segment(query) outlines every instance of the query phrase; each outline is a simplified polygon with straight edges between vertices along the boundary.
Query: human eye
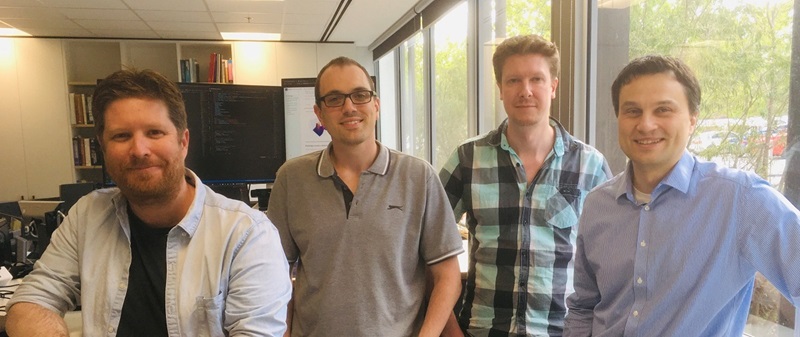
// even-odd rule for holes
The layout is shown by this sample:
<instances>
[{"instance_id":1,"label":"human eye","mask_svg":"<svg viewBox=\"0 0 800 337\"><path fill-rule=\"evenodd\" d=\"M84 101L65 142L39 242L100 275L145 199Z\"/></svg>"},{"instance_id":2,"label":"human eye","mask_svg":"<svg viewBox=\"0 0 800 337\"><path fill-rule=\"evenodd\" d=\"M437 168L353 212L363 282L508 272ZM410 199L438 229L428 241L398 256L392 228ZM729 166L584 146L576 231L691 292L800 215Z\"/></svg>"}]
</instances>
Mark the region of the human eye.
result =
<instances>
[{"instance_id":1,"label":"human eye","mask_svg":"<svg viewBox=\"0 0 800 337\"><path fill-rule=\"evenodd\" d=\"M338 106L342 104L345 96L340 94L333 94L326 96L324 99L325 104L329 106Z\"/></svg>"},{"instance_id":2,"label":"human eye","mask_svg":"<svg viewBox=\"0 0 800 337\"><path fill-rule=\"evenodd\" d=\"M622 112L626 115L629 116L636 116L641 114L641 110L637 108L624 108Z\"/></svg>"},{"instance_id":3,"label":"human eye","mask_svg":"<svg viewBox=\"0 0 800 337\"><path fill-rule=\"evenodd\" d=\"M166 134L167 133L162 130L158 129L152 129L147 132L148 136L152 138L160 137Z\"/></svg>"},{"instance_id":4,"label":"human eye","mask_svg":"<svg viewBox=\"0 0 800 337\"><path fill-rule=\"evenodd\" d=\"M130 138L130 134L128 133L122 132L118 132L116 133L112 133L109 138L113 141L117 142L121 142L126 140Z\"/></svg>"},{"instance_id":5,"label":"human eye","mask_svg":"<svg viewBox=\"0 0 800 337\"><path fill-rule=\"evenodd\" d=\"M672 109L668 106L660 106L655 109L656 114L657 113L667 113L672 111Z\"/></svg>"},{"instance_id":6,"label":"human eye","mask_svg":"<svg viewBox=\"0 0 800 337\"><path fill-rule=\"evenodd\" d=\"M358 91L351 94L351 97L356 100L354 101L360 102L364 102L368 101L371 97L371 92L369 91Z\"/></svg>"}]
</instances>

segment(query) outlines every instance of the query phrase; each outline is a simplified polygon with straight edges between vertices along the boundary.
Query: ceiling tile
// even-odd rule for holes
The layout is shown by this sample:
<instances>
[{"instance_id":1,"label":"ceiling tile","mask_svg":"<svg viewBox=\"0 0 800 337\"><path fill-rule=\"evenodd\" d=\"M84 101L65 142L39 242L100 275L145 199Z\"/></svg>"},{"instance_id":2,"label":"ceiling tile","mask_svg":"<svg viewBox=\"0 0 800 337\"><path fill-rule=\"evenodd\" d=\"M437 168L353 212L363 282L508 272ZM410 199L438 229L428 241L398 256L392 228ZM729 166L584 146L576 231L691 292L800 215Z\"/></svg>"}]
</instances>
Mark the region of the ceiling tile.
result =
<instances>
[{"instance_id":1,"label":"ceiling tile","mask_svg":"<svg viewBox=\"0 0 800 337\"><path fill-rule=\"evenodd\" d=\"M24 31L35 36L56 37L92 37L95 35L90 32L84 29L80 28L71 28L73 29L65 28L31 28Z\"/></svg>"},{"instance_id":2,"label":"ceiling tile","mask_svg":"<svg viewBox=\"0 0 800 337\"><path fill-rule=\"evenodd\" d=\"M205 11L206 8L202 1L198 0L123 0L131 9L138 10L168 10L177 11L181 10L188 11Z\"/></svg>"},{"instance_id":3,"label":"ceiling tile","mask_svg":"<svg viewBox=\"0 0 800 337\"><path fill-rule=\"evenodd\" d=\"M123 30L142 31L151 30L144 22L140 21L130 21L108 20L75 20L76 23L85 28L91 31L100 30Z\"/></svg>"},{"instance_id":4,"label":"ceiling tile","mask_svg":"<svg viewBox=\"0 0 800 337\"><path fill-rule=\"evenodd\" d=\"M70 19L81 20L113 20L132 21L139 20L135 13L129 10L111 9L61 9L60 12Z\"/></svg>"},{"instance_id":5,"label":"ceiling tile","mask_svg":"<svg viewBox=\"0 0 800 337\"><path fill-rule=\"evenodd\" d=\"M315 0L317 1L305 0L291 0L293 1L286 1L284 13L302 14L321 15L332 16L339 4L338 0L323 1ZM352 6L352 2L348 9Z\"/></svg>"},{"instance_id":6,"label":"ceiling tile","mask_svg":"<svg viewBox=\"0 0 800 337\"><path fill-rule=\"evenodd\" d=\"M217 32L216 27L211 23L198 23L176 22L152 21L147 23L151 28L157 31L190 31L213 32Z\"/></svg>"},{"instance_id":7,"label":"ceiling tile","mask_svg":"<svg viewBox=\"0 0 800 337\"><path fill-rule=\"evenodd\" d=\"M215 32L182 31L184 32L176 31L164 31L162 32L157 32L162 38L169 39L178 39L176 40L185 39L190 39L213 40L222 40L221 35Z\"/></svg>"},{"instance_id":8,"label":"ceiling tile","mask_svg":"<svg viewBox=\"0 0 800 337\"><path fill-rule=\"evenodd\" d=\"M325 15L302 14L286 13L284 16L284 24L288 24L303 25L307 24L316 25L314 24L323 25L327 25L331 18L329 16Z\"/></svg>"},{"instance_id":9,"label":"ceiling tile","mask_svg":"<svg viewBox=\"0 0 800 337\"><path fill-rule=\"evenodd\" d=\"M48 8L28 7L0 7L0 19L11 18L36 19L65 19L65 16L55 9Z\"/></svg>"},{"instance_id":10,"label":"ceiling tile","mask_svg":"<svg viewBox=\"0 0 800 337\"><path fill-rule=\"evenodd\" d=\"M257 24L279 24L282 22L283 14L278 12L272 13L261 13L253 14L255 13L225 12L211 12L214 22L223 23L247 23L248 21L247 17L250 17L250 23Z\"/></svg>"},{"instance_id":11,"label":"ceiling tile","mask_svg":"<svg viewBox=\"0 0 800 337\"><path fill-rule=\"evenodd\" d=\"M292 34L288 33L284 34L282 32L281 36L281 40L284 41L319 41L319 35L322 35L320 34Z\"/></svg>"},{"instance_id":12,"label":"ceiling tile","mask_svg":"<svg viewBox=\"0 0 800 337\"><path fill-rule=\"evenodd\" d=\"M404 15L408 10L414 6L417 0L396 0L394 1L356 1L352 2L333 31L329 39L331 41L353 41L357 45L368 45L377 39L387 29ZM381 15L371 15L369 14L381 12ZM352 33L361 31L360 35ZM381 29L367 27L383 27Z\"/></svg>"},{"instance_id":13,"label":"ceiling tile","mask_svg":"<svg viewBox=\"0 0 800 337\"><path fill-rule=\"evenodd\" d=\"M37 0L48 7L63 8L79 8L102 9L129 9L121 0Z\"/></svg>"},{"instance_id":14,"label":"ceiling tile","mask_svg":"<svg viewBox=\"0 0 800 337\"><path fill-rule=\"evenodd\" d=\"M281 25L277 24L249 24L245 23L241 24L233 23L218 23L217 26L221 32L252 32L275 33L280 33L281 29Z\"/></svg>"},{"instance_id":15,"label":"ceiling tile","mask_svg":"<svg viewBox=\"0 0 800 337\"><path fill-rule=\"evenodd\" d=\"M232 0L206 0L209 10L213 12L232 12L249 13L247 12L256 13L283 13L284 9L284 1L254 1Z\"/></svg>"},{"instance_id":16,"label":"ceiling tile","mask_svg":"<svg viewBox=\"0 0 800 337\"><path fill-rule=\"evenodd\" d=\"M162 21L185 22L213 22L211 16L206 11L162 11L138 10L136 12L144 21Z\"/></svg>"},{"instance_id":17,"label":"ceiling tile","mask_svg":"<svg viewBox=\"0 0 800 337\"><path fill-rule=\"evenodd\" d=\"M310 34L315 35L317 39L321 37L325 29L325 25L290 25L286 24L282 26L282 34Z\"/></svg>"},{"instance_id":18,"label":"ceiling tile","mask_svg":"<svg viewBox=\"0 0 800 337\"><path fill-rule=\"evenodd\" d=\"M80 29L81 27L77 25L72 21L67 19L61 19L57 20L51 19L45 20L23 19L3 19L3 23L4 22L9 25L19 29L25 30L25 28L46 28L69 29Z\"/></svg>"},{"instance_id":19,"label":"ceiling tile","mask_svg":"<svg viewBox=\"0 0 800 337\"><path fill-rule=\"evenodd\" d=\"M37 1L25 0L0 0L0 7L45 7L41 3Z\"/></svg>"},{"instance_id":20,"label":"ceiling tile","mask_svg":"<svg viewBox=\"0 0 800 337\"><path fill-rule=\"evenodd\" d=\"M98 29L96 30L89 30L94 34L99 37L114 38L134 38L155 39L160 37L152 31L146 30L128 30L106 29Z\"/></svg>"}]
</instances>

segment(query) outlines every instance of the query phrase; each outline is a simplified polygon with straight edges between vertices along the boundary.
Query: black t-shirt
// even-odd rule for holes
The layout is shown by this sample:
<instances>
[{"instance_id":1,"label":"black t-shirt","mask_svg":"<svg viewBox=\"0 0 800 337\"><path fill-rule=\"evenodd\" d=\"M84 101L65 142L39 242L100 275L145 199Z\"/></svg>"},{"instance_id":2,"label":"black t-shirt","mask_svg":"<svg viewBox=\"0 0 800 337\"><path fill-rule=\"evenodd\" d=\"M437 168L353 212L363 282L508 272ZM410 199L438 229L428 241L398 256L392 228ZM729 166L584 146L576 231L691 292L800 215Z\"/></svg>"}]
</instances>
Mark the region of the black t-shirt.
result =
<instances>
[{"instance_id":1,"label":"black t-shirt","mask_svg":"<svg viewBox=\"0 0 800 337\"><path fill-rule=\"evenodd\" d=\"M117 336L168 336L167 330L165 308L166 256L166 248L167 236L171 228L150 228L129 209L129 218L131 233L131 247L132 259L129 272L129 282L122 310Z\"/></svg>"}]
</instances>

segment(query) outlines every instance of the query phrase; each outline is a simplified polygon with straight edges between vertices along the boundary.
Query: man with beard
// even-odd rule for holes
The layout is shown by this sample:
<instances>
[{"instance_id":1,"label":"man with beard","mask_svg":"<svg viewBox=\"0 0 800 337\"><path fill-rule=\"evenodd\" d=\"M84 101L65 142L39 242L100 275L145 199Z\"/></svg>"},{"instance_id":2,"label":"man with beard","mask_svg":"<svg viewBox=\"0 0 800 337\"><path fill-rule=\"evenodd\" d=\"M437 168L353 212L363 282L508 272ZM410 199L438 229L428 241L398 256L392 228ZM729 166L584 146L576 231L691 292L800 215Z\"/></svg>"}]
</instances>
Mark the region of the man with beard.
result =
<instances>
[{"instance_id":1,"label":"man with beard","mask_svg":"<svg viewBox=\"0 0 800 337\"><path fill-rule=\"evenodd\" d=\"M279 230L287 259L298 264L289 326L292 336L380 336L384 337L439 336L459 294L460 278L457 256L463 249L454 219L435 171L423 160L388 149L375 140L375 127L379 111L379 100L375 93L374 83L364 68L352 59L340 56L322 68L316 80L314 113L333 139L326 149L289 160L279 169L270 199L268 214ZM426 304L426 270L430 270L432 291Z\"/></svg>"},{"instance_id":2,"label":"man with beard","mask_svg":"<svg viewBox=\"0 0 800 337\"><path fill-rule=\"evenodd\" d=\"M265 215L240 202L225 198L205 186L196 175L184 167L189 141L186 112L180 92L175 84L153 71L121 70L100 82L94 92L95 124L108 172L119 187L96 191L79 200L53 235L50 245L17 290L9 305L7 331L13 336L66 336L67 328L61 316L81 305L84 335L151 336L207 336L240 335L281 336L285 330L286 305L291 297L291 284L277 231Z\"/></svg>"},{"instance_id":3,"label":"man with beard","mask_svg":"<svg viewBox=\"0 0 800 337\"><path fill-rule=\"evenodd\" d=\"M466 215L470 244L469 268L463 304L458 320L459 326L472 336L561 336L566 311L565 296L572 291L572 257L577 233L576 226L585 196L590 190L610 177L611 173L603 156L595 149L571 136L562 125L550 116L551 101L555 98L561 57L556 45L535 34L508 38L498 46L492 58L497 85L508 118L496 130L466 141L457 148L439 174L456 216ZM450 319L447 332L457 331L456 319Z\"/></svg>"}]
</instances>

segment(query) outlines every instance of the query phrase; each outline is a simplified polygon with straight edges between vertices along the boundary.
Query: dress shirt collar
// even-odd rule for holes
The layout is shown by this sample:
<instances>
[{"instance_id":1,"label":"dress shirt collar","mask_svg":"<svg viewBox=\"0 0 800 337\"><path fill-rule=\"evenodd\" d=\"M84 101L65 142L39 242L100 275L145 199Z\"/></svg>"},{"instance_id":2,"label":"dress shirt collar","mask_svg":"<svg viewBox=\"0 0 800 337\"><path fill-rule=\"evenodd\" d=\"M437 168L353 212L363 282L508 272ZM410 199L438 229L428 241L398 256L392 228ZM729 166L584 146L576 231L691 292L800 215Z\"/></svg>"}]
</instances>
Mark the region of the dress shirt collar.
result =
<instances>
[{"instance_id":1,"label":"dress shirt collar","mask_svg":"<svg viewBox=\"0 0 800 337\"><path fill-rule=\"evenodd\" d=\"M670 188L676 189L684 194L688 192L690 187L692 174L696 161L695 157L686 150L673 168L655 188L651 194L652 196L651 202L656 200L658 195L662 194ZM624 172L622 179L617 180L615 184L615 195L618 198L625 196L630 201L634 203L636 199L634 194L632 180L632 163L629 161Z\"/></svg>"},{"instance_id":2,"label":"dress shirt collar","mask_svg":"<svg viewBox=\"0 0 800 337\"><path fill-rule=\"evenodd\" d=\"M372 164L366 171L378 175L383 175L387 174L390 162L390 153L389 149L376 140L379 150L378 156ZM335 170L331 159L330 153L332 150L332 143L329 144L320 154L317 165L317 174L323 178L328 178L334 176Z\"/></svg>"}]
</instances>

